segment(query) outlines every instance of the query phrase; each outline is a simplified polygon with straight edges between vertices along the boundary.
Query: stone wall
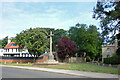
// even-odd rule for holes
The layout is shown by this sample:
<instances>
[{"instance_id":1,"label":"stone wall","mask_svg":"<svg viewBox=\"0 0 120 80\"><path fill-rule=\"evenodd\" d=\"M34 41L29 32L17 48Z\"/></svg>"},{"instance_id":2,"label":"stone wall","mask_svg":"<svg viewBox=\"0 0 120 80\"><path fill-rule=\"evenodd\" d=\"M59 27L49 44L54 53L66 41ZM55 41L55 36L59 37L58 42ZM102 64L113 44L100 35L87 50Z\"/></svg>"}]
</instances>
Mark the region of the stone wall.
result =
<instances>
[{"instance_id":1,"label":"stone wall","mask_svg":"<svg viewBox=\"0 0 120 80\"><path fill-rule=\"evenodd\" d=\"M5 63L5 62L8 63L18 63L16 62L21 63L29 63L27 62L33 63L33 59L35 58L31 57L0 57L0 62ZM47 56L43 56L43 57L36 58L35 61L36 63L40 63L41 61L41 63L47 60L49 58Z\"/></svg>"},{"instance_id":2,"label":"stone wall","mask_svg":"<svg viewBox=\"0 0 120 80\"><path fill-rule=\"evenodd\" d=\"M43 56L43 59L36 59L35 61L36 63L40 63L41 62L42 63L48 59L48 56Z\"/></svg>"},{"instance_id":3,"label":"stone wall","mask_svg":"<svg viewBox=\"0 0 120 80\"><path fill-rule=\"evenodd\" d=\"M64 60L63 61L63 62L70 63L75 63L84 62L84 59L80 57L70 57L72 58L67 58ZM56 59L60 62L62 62L62 60L58 58Z\"/></svg>"}]
</instances>

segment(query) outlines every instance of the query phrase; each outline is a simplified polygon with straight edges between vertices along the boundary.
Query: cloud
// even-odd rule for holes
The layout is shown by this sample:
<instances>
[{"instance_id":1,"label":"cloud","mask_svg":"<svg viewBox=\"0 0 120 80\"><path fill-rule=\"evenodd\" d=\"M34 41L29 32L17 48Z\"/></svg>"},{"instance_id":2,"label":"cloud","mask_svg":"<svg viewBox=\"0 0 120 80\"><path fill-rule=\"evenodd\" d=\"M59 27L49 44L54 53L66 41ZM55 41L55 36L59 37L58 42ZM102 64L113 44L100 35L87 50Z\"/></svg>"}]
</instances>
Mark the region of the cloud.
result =
<instances>
[{"instance_id":1,"label":"cloud","mask_svg":"<svg viewBox=\"0 0 120 80\"><path fill-rule=\"evenodd\" d=\"M96 2L98 0L0 0L3 2ZM118 3L118 0L117 1Z\"/></svg>"},{"instance_id":2,"label":"cloud","mask_svg":"<svg viewBox=\"0 0 120 80\"><path fill-rule=\"evenodd\" d=\"M98 25L96 20L93 20L92 17L92 12L89 12L86 7L86 11L82 10L83 11L79 11L82 9L82 5L79 10L79 8L78 8L80 4L79 3L77 7L76 4L72 3L74 4L70 3L71 4L75 6L72 6L68 4L66 5L65 3L61 5L62 4L58 5L57 6L58 2L57 4L53 3L14 3L4 2L3 5L3 12L2 10L3 16L2 15L3 21L3 26L0 34L4 35L0 37L0 39L3 38L7 35L11 36L9 37L15 36L18 32L19 34L22 30L29 29L31 26L32 28L39 27L48 27L58 29L56 28L61 28L67 30L69 29L69 27L73 26L77 23L79 22L80 24L84 23L85 24L93 24Z\"/></svg>"},{"instance_id":3,"label":"cloud","mask_svg":"<svg viewBox=\"0 0 120 80\"><path fill-rule=\"evenodd\" d=\"M91 25L97 25L95 26L99 27L99 21L96 20L92 18L93 13L92 12L88 13L83 13L85 12L81 13L78 13L80 14L76 17L69 19L70 20L61 21L61 23L53 25L57 27L55 28L62 28L65 27L63 28L67 30L72 26L76 26L74 25L78 23L83 24L87 24L88 26Z\"/></svg>"},{"instance_id":4,"label":"cloud","mask_svg":"<svg viewBox=\"0 0 120 80\"><path fill-rule=\"evenodd\" d=\"M17 5L19 3L15 4L17 3L4 3L3 6L3 12L2 10L3 16L2 15L3 20L2 18L3 24L2 22L3 26L1 30L1 34L5 34L5 35L3 35L0 39L6 36L6 33L7 34L11 36L11 37L20 32L23 30L27 29L31 27L36 27L40 26L45 27L49 27L56 28L52 26L54 23L58 23L60 19L59 19L62 14L64 14L64 11L56 8L55 10L55 7L51 6L48 8L44 10L45 9L41 9L44 11L39 12L39 11L38 7L36 10L35 8L37 7L33 6L33 7L27 4L28 3L23 3L23 7L24 7L26 8L22 8L21 5ZM32 9L33 10L32 12L28 9ZM20 6L20 8L18 7Z\"/></svg>"}]
</instances>

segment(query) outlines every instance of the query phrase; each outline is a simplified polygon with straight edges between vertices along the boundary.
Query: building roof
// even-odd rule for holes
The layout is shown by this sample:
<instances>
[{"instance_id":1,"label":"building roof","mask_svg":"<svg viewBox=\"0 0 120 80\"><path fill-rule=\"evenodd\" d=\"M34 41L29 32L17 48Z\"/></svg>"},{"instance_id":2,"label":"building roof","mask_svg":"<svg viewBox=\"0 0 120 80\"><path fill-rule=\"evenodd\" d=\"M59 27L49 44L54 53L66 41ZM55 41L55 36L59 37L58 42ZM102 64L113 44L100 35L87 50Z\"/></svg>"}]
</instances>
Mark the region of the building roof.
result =
<instances>
[{"instance_id":1,"label":"building roof","mask_svg":"<svg viewBox=\"0 0 120 80\"><path fill-rule=\"evenodd\" d=\"M12 46L10 45L16 42L11 42L7 44L4 48L5 49L12 49L19 48L19 46Z\"/></svg>"}]
</instances>

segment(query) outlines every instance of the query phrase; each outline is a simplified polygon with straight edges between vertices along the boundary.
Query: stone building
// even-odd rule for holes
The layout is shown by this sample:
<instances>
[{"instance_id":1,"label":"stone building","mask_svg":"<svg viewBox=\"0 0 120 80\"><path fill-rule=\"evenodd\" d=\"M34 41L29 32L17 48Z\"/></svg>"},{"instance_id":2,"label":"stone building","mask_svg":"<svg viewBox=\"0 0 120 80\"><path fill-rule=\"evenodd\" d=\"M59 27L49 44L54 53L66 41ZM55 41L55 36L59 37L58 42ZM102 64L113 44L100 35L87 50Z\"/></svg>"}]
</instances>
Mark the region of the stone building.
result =
<instances>
[{"instance_id":1,"label":"stone building","mask_svg":"<svg viewBox=\"0 0 120 80\"><path fill-rule=\"evenodd\" d=\"M108 57L112 57L115 53L116 55L116 52L118 44L116 43L118 43L117 40L118 39L115 39L115 43L113 44L108 44L110 45L106 44L108 45L102 45L102 62L104 62L104 58Z\"/></svg>"}]
</instances>

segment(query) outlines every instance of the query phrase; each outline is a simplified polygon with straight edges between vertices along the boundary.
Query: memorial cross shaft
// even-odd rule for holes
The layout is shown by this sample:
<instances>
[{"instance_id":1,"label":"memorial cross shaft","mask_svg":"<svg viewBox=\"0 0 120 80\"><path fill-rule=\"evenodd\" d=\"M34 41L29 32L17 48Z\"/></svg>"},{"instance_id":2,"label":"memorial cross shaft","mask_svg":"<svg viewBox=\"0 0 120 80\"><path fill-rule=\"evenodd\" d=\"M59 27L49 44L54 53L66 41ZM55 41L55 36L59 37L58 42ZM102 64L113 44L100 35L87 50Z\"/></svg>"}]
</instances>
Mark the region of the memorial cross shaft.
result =
<instances>
[{"instance_id":1,"label":"memorial cross shaft","mask_svg":"<svg viewBox=\"0 0 120 80\"><path fill-rule=\"evenodd\" d=\"M50 32L50 36L49 34L50 38L50 55L54 55L52 53L52 37L53 35L51 30Z\"/></svg>"}]
</instances>

